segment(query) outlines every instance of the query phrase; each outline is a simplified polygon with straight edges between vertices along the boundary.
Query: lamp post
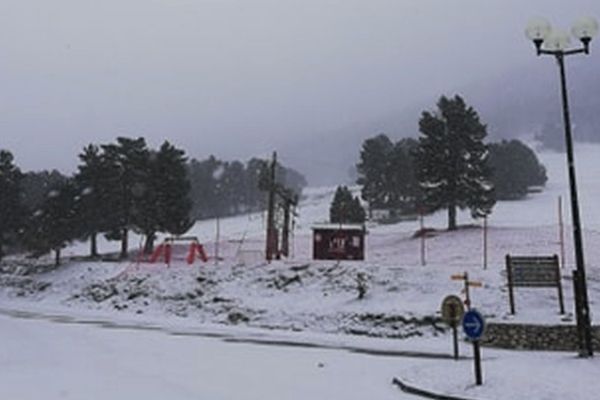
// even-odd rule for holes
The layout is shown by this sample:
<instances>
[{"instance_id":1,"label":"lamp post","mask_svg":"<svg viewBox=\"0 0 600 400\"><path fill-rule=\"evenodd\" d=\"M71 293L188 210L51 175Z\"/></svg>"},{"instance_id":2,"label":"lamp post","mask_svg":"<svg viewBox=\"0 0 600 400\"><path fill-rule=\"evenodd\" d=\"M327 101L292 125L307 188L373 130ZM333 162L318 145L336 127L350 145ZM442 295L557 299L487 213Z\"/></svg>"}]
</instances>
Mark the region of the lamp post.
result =
<instances>
[{"instance_id":1,"label":"lamp post","mask_svg":"<svg viewBox=\"0 0 600 400\"><path fill-rule=\"evenodd\" d=\"M598 22L594 19L587 16L576 21L572 28L572 35L581 41L581 48L567 48L570 43L570 36L564 31L553 29L548 21L541 19L530 20L525 32L528 38L532 40L535 46L538 56L545 55L554 56L559 67L561 88L568 172L570 188L571 208L573 227L573 235L576 269L573 273L574 279L577 325L580 341L580 356L585 357L593 357L593 350L591 326L585 271L583 246L574 161L573 146L565 72L565 57L577 54L589 54L589 45L592 39L598 31Z\"/></svg>"}]
</instances>

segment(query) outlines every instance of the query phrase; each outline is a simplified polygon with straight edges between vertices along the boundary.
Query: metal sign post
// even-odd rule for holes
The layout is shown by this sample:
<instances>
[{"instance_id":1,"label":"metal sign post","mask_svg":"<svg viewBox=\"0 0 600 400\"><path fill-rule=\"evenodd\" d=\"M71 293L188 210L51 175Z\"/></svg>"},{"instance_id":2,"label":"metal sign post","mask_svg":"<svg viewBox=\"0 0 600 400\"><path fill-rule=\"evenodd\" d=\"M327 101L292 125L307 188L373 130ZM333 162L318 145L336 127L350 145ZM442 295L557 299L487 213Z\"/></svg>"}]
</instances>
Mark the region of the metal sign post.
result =
<instances>
[{"instance_id":1,"label":"metal sign post","mask_svg":"<svg viewBox=\"0 0 600 400\"><path fill-rule=\"evenodd\" d=\"M458 338L457 327L461 320L464 314L464 308L462 300L458 296L452 295L444 297L441 307L442 318L447 324L451 326L453 333L453 349L454 359L458 361L459 355Z\"/></svg>"},{"instance_id":2,"label":"metal sign post","mask_svg":"<svg viewBox=\"0 0 600 400\"><path fill-rule=\"evenodd\" d=\"M480 344L479 342L485 330L485 320L481 314L475 309L471 309L465 313L462 324L464 332L468 339L472 341L474 354L474 366L476 385L482 385L483 381L482 374L480 348Z\"/></svg>"}]
</instances>

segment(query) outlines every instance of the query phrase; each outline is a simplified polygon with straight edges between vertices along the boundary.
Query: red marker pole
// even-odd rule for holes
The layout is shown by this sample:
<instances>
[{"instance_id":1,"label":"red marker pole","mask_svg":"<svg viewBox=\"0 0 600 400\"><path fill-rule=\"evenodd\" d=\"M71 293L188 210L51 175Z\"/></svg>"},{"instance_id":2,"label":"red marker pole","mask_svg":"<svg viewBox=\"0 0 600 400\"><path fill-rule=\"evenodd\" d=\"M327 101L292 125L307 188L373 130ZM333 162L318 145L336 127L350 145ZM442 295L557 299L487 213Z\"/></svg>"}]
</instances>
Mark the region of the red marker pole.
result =
<instances>
[{"instance_id":1,"label":"red marker pole","mask_svg":"<svg viewBox=\"0 0 600 400\"><path fill-rule=\"evenodd\" d=\"M484 216L483 221L483 270L487 269L487 262L488 256L487 251L488 239L487 235L488 231L487 220L487 216Z\"/></svg>"},{"instance_id":2,"label":"red marker pole","mask_svg":"<svg viewBox=\"0 0 600 400\"><path fill-rule=\"evenodd\" d=\"M421 265L424 266L426 265L426 256L425 237L426 235L424 227L424 218L423 213L421 210L419 218L420 222L421 244L420 252L421 260Z\"/></svg>"}]
</instances>

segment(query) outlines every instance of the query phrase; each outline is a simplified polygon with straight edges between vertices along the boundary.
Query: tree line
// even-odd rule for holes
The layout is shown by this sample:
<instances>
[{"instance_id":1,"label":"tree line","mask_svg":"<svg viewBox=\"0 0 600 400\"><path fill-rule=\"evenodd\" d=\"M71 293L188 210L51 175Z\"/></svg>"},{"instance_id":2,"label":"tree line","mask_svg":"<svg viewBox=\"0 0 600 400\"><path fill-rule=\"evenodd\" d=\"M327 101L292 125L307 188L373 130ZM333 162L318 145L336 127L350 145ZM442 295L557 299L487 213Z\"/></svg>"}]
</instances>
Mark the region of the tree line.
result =
<instances>
[{"instance_id":1,"label":"tree line","mask_svg":"<svg viewBox=\"0 0 600 400\"><path fill-rule=\"evenodd\" d=\"M119 257L126 258L129 246L129 233L133 231L144 236L143 250L147 253L152 251L158 232L180 235L189 230L197 219L263 210L265 194L261 189L261 181L265 179L267 162L254 158L245 165L238 161L224 162L212 156L202 161L188 159L184 151L166 141L156 149L149 148L144 138L118 137L114 143L86 146L78 156L79 162L76 173L68 177L56 171L22 172L15 164L10 151L0 150L0 258L10 251L28 251L37 256L54 251L57 265L60 261L61 249L74 240L90 240L90 257L98 257L97 236L102 234L109 240L121 241ZM279 180L299 194L306 183L304 176L293 170L279 165Z\"/></svg>"},{"instance_id":2,"label":"tree line","mask_svg":"<svg viewBox=\"0 0 600 400\"><path fill-rule=\"evenodd\" d=\"M193 219L203 219L228 216L244 213L260 211L266 209L266 199L265 192L268 188L270 178L268 174L268 160L252 158L244 164L239 161L223 161L211 156L206 159L200 161L192 159L188 166L188 176L192 186L191 195L194 200L192 211ZM288 188L295 196L300 196L303 189L307 184L305 177L294 169L277 164L276 175L276 183Z\"/></svg>"},{"instance_id":3,"label":"tree line","mask_svg":"<svg viewBox=\"0 0 600 400\"><path fill-rule=\"evenodd\" d=\"M442 209L448 210L448 229L456 229L456 209L469 209L473 217L482 217L489 214L497 200L514 200L526 196L532 186L543 186L547 179L545 167L540 163L534 151L522 142L515 140L486 144L487 128L473 107L468 106L460 96L449 98L442 96L437 103L437 111L423 111L419 123L419 137L403 139L394 143L387 135L381 134L364 141L357 166L359 176L357 183L362 186L361 198L368 203L370 211L374 209L386 209L397 214L429 213Z\"/></svg>"}]
</instances>

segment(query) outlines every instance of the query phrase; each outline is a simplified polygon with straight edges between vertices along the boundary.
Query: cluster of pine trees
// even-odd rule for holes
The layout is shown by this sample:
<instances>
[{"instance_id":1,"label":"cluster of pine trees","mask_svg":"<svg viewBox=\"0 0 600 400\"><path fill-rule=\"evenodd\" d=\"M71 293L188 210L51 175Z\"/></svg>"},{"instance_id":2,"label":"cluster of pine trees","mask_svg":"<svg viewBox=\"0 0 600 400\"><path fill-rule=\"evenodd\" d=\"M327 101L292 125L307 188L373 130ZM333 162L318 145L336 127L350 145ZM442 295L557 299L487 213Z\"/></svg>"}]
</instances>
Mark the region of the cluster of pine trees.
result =
<instances>
[{"instance_id":1,"label":"cluster of pine trees","mask_svg":"<svg viewBox=\"0 0 600 400\"><path fill-rule=\"evenodd\" d=\"M127 257L129 232L133 231L145 237L144 252L151 252L158 232L176 235L185 233L197 219L231 215L244 212L264 210L266 202L265 186L268 179L266 160L252 159L245 165L238 161L228 162L221 161L212 156L203 161L188 160L184 152L166 141L157 149L149 148L144 138L132 138L118 137L114 143L86 146L79 155L78 171L72 176L65 176L56 171L23 172L15 165L12 153L0 149L0 259L10 250L28 251L35 255L41 255L53 251L59 264L61 249L74 240L90 240L90 257L98 257L97 236L103 234L107 239L121 241L120 258ZM291 169L279 165L278 180L299 195L306 182L303 176Z\"/></svg>"},{"instance_id":2,"label":"cluster of pine trees","mask_svg":"<svg viewBox=\"0 0 600 400\"><path fill-rule=\"evenodd\" d=\"M221 217L263 210L266 208L266 199L265 192L268 187L268 160L253 158L244 164L239 161L223 161L212 156L202 161L192 159L188 166L188 175L192 187L191 196L194 200L191 216L195 219L204 219L216 217ZM276 177L276 183L288 188L295 195L299 197L307 182L303 175L293 169L277 164Z\"/></svg>"},{"instance_id":3,"label":"cluster of pine trees","mask_svg":"<svg viewBox=\"0 0 600 400\"><path fill-rule=\"evenodd\" d=\"M474 109L466 104L460 96L449 98L443 96L438 100L436 112L423 111L419 124L420 136L416 139L402 139L394 144L384 133L366 140L363 144L357 169L359 176L357 183L362 185L362 197L369 205L369 209L385 209L402 214L420 212L431 212L441 209L448 209L448 229L456 229L456 209L469 209L474 217L481 217L489 214L497 200L518 199L526 195L530 187L544 185L547 179L545 169L531 149L518 140L504 141L498 143L486 144L487 129Z\"/></svg>"},{"instance_id":4,"label":"cluster of pine trees","mask_svg":"<svg viewBox=\"0 0 600 400\"><path fill-rule=\"evenodd\" d=\"M145 236L145 251L151 251L157 232L180 234L191 228L192 222L189 216L192 204L189 196L190 186L187 178L185 153L166 141L157 149L149 149L144 138L135 139L120 137L114 143L86 146L79 155L80 162L76 173L68 178L55 171L23 174L14 164L11 153L3 150L0 177L0 202L7 206L2 207L2 218L10 219L7 224L2 223L1 245L21 248L39 255L53 251L59 264L61 249L68 243L76 239L90 239L90 256L98 257L96 236L103 233L110 239L121 241L121 258L127 255L129 231L133 230Z\"/></svg>"}]
</instances>

